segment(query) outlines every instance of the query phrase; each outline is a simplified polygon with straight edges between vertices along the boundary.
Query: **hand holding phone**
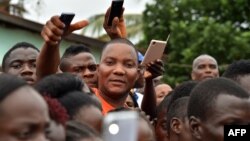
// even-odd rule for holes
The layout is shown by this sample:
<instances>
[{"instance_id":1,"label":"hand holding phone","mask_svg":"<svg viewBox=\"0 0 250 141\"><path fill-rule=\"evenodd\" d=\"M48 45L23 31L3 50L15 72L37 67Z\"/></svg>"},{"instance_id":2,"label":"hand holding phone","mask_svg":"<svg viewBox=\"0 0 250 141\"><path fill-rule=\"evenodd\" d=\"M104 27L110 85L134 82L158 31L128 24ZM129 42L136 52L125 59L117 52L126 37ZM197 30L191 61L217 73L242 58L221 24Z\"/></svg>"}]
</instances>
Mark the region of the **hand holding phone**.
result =
<instances>
[{"instance_id":1,"label":"hand holding phone","mask_svg":"<svg viewBox=\"0 0 250 141\"><path fill-rule=\"evenodd\" d=\"M60 17L60 19L65 25L64 32L68 29L75 15L74 13L62 13Z\"/></svg>"},{"instance_id":2,"label":"hand holding phone","mask_svg":"<svg viewBox=\"0 0 250 141\"><path fill-rule=\"evenodd\" d=\"M108 20L108 26L112 26L112 22L115 17L116 17L120 18L122 14L123 8L123 6L124 0L113 0L111 5L111 9Z\"/></svg>"}]
</instances>

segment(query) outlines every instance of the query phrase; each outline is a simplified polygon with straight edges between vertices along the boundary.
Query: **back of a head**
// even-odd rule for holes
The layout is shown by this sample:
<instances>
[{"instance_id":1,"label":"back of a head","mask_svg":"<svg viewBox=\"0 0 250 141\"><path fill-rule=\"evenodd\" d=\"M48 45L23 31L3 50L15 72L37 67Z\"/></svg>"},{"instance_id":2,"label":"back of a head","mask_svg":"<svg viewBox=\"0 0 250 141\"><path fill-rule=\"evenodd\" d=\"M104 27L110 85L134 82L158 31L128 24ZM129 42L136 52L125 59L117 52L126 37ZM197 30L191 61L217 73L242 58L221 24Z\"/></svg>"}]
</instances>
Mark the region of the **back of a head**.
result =
<instances>
[{"instance_id":1,"label":"back of a head","mask_svg":"<svg viewBox=\"0 0 250 141\"><path fill-rule=\"evenodd\" d=\"M215 78L211 79L205 80L201 82L192 90L189 102L188 109L188 117L194 116L194 117L198 118L202 121L205 121L208 117L212 116L207 114L213 112L213 107L215 104L216 100L219 95L227 95L234 96L239 98L246 99L249 97L248 93L236 83L234 81L224 78Z\"/></svg>"},{"instance_id":2,"label":"back of a head","mask_svg":"<svg viewBox=\"0 0 250 141\"><path fill-rule=\"evenodd\" d=\"M100 103L90 96L80 91L74 91L65 94L57 100L59 100L59 101L67 111L68 114L71 120L77 113L78 113L81 108L85 107L92 106L96 107L102 111L102 108Z\"/></svg>"},{"instance_id":3,"label":"back of a head","mask_svg":"<svg viewBox=\"0 0 250 141\"><path fill-rule=\"evenodd\" d=\"M72 74L68 73L59 73L61 74L56 74L48 76L38 82L35 86L35 87L40 93L44 95L48 95L52 97L53 98L57 98L62 96L66 93L73 91L81 91L83 88L84 84L82 80L76 76Z\"/></svg>"},{"instance_id":4,"label":"back of a head","mask_svg":"<svg viewBox=\"0 0 250 141\"><path fill-rule=\"evenodd\" d=\"M175 88L172 92L172 98L170 102L170 105L176 100L183 97L190 96L190 94L193 89L198 83L198 81L189 80L191 81L187 81L182 83L176 87Z\"/></svg>"},{"instance_id":5,"label":"back of a head","mask_svg":"<svg viewBox=\"0 0 250 141\"><path fill-rule=\"evenodd\" d=\"M23 86L25 86L28 84L25 81L15 76L10 75L8 74L4 74L4 73L0 75L0 102L1 102L13 92Z\"/></svg>"},{"instance_id":6,"label":"back of a head","mask_svg":"<svg viewBox=\"0 0 250 141\"><path fill-rule=\"evenodd\" d=\"M187 108L189 100L189 97L185 96L187 97L183 97L176 100L171 104L168 111L166 115L167 115L167 130L169 133L171 129L171 122L172 118L176 117L177 118L183 121L184 121L187 116Z\"/></svg>"},{"instance_id":7,"label":"back of a head","mask_svg":"<svg viewBox=\"0 0 250 141\"><path fill-rule=\"evenodd\" d=\"M37 51L38 52L40 52L38 48L34 46L34 45L27 42L19 42L17 43L8 50L5 54L2 61L2 68L3 72L7 71L5 70L6 66L6 61L9 57L12 52L17 49L21 48L28 49L26 48L31 48Z\"/></svg>"},{"instance_id":8,"label":"back of a head","mask_svg":"<svg viewBox=\"0 0 250 141\"><path fill-rule=\"evenodd\" d=\"M167 112L167 110L169 106L173 95L173 91L172 91L167 95L165 96L162 102L158 105L157 110L157 114L158 116L161 112L165 111L163 112Z\"/></svg>"},{"instance_id":9,"label":"back of a head","mask_svg":"<svg viewBox=\"0 0 250 141\"><path fill-rule=\"evenodd\" d=\"M237 82L239 81L239 77L247 75L250 75L250 60L237 60L239 61L235 61L231 64L230 64L223 74L222 76L233 80Z\"/></svg>"},{"instance_id":10,"label":"back of a head","mask_svg":"<svg viewBox=\"0 0 250 141\"><path fill-rule=\"evenodd\" d=\"M80 141L85 139L94 138L99 138L98 134L91 128L85 124L75 121L69 121L66 126L66 141Z\"/></svg>"}]
</instances>

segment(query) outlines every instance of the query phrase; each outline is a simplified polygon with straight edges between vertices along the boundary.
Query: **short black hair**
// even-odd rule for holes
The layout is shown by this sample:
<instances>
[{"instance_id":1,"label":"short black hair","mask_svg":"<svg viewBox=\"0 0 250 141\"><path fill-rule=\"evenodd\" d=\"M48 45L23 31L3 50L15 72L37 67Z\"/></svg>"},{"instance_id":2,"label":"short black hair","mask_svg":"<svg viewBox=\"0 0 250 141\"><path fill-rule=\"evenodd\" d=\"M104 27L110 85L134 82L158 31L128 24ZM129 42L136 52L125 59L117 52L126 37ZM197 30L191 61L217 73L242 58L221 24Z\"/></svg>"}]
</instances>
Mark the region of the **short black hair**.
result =
<instances>
[{"instance_id":1,"label":"short black hair","mask_svg":"<svg viewBox=\"0 0 250 141\"><path fill-rule=\"evenodd\" d=\"M37 51L38 52L40 52L39 49L32 44L27 42L19 42L17 43L8 50L4 55L2 62L2 69L4 73L6 70L5 71L6 67L6 61L11 53L15 50L21 48L28 49L26 48L31 48Z\"/></svg>"},{"instance_id":2,"label":"short black hair","mask_svg":"<svg viewBox=\"0 0 250 141\"><path fill-rule=\"evenodd\" d=\"M211 79L205 80L201 82L192 90L189 102L188 109L188 117L194 116L202 121L206 121L208 117L211 117L210 113L214 112L214 108L216 100L219 95L231 95L240 98L245 99L249 98L249 96L247 92L240 86L235 82L229 79L223 78L213 78Z\"/></svg>"},{"instance_id":3,"label":"short black hair","mask_svg":"<svg viewBox=\"0 0 250 141\"><path fill-rule=\"evenodd\" d=\"M222 77L225 77L233 80L237 82L239 81L239 77L246 75L250 75L250 60L246 60L242 59L242 60L235 61L227 67L227 68L223 74Z\"/></svg>"},{"instance_id":4,"label":"short black hair","mask_svg":"<svg viewBox=\"0 0 250 141\"><path fill-rule=\"evenodd\" d=\"M84 52L91 53L90 49L86 46L81 44L76 44L78 45L72 45L67 48L62 56L62 58L66 58L70 56L74 56L80 53Z\"/></svg>"},{"instance_id":5,"label":"short black hair","mask_svg":"<svg viewBox=\"0 0 250 141\"><path fill-rule=\"evenodd\" d=\"M193 89L199 82L198 81L188 80L190 81L186 81L177 86L172 92L173 92L172 97L172 98L169 105L171 105L174 101L178 99L183 97L190 96L190 94ZM171 106L167 107L169 108Z\"/></svg>"},{"instance_id":6,"label":"short black hair","mask_svg":"<svg viewBox=\"0 0 250 141\"><path fill-rule=\"evenodd\" d=\"M70 119L75 120L72 118L77 115L80 109L84 107L88 108L89 106L93 106L97 108L101 111L102 111L102 107L100 103L98 103L95 99L88 95L80 91L72 91L74 92L70 92L63 95L62 97L58 98L58 100L65 108L66 109Z\"/></svg>"},{"instance_id":7,"label":"short black hair","mask_svg":"<svg viewBox=\"0 0 250 141\"><path fill-rule=\"evenodd\" d=\"M53 98L58 98L62 96L66 93L73 91L81 91L84 85L84 83L80 78L75 75L68 73L59 73L61 74L56 74L50 75L44 78L38 82L35 86L36 89L43 95L48 95Z\"/></svg>"},{"instance_id":8,"label":"short black hair","mask_svg":"<svg viewBox=\"0 0 250 141\"><path fill-rule=\"evenodd\" d=\"M64 68L69 64L65 61L65 57L66 58L77 55L80 53L88 53L92 54L89 48L86 46L82 44L75 44L77 45L72 45L67 48L61 58L59 68L60 66L60 68L63 72Z\"/></svg>"},{"instance_id":9,"label":"short black hair","mask_svg":"<svg viewBox=\"0 0 250 141\"><path fill-rule=\"evenodd\" d=\"M115 38L117 39L113 39L106 43L103 48L102 51L100 58L101 60L103 53L107 47L108 46L111 44L118 43L126 44L132 47L134 50L136 54L136 60L139 60L138 59L138 53L137 49L136 49L134 44L132 42L125 38ZM137 62L139 61L137 61L135 61Z\"/></svg>"},{"instance_id":10,"label":"short black hair","mask_svg":"<svg viewBox=\"0 0 250 141\"><path fill-rule=\"evenodd\" d=\"M187 96L185 97L183 97L176 100L171 104L168 111L166 115L167 117L167 122L166 120L167 126L167 130L169 133L171 129L171 122L172 118L176 117L177 118L178 118L183 121L185 120L185 117L187 117L187 108L189 100L189 97Z\"/></svg>"},{"instance_id":11,"label":"short black hair","mask_svg":"<svg viewBox=\"0 0 250 141\"><path fill-rule=\"evenodd\" d=\"M97 137L99 137L99 135L91 128L87 125L76 121L69 121L66 125L66 140L69 141L79 141L86 138Z\"/></svg>"},{"instance_id":12,"label":"short black hair","mask_svg":"<svg viewBox=\"0 0 250 141\"><path fill-rule=\"evenodd\" d=\"M2 73L0 76L0 102L1 102L13 92L19 88L23 86L29 85L22 79L17 77L18 76L9 75L11 74L6 74Z\"/></svg>"}]
</instances>

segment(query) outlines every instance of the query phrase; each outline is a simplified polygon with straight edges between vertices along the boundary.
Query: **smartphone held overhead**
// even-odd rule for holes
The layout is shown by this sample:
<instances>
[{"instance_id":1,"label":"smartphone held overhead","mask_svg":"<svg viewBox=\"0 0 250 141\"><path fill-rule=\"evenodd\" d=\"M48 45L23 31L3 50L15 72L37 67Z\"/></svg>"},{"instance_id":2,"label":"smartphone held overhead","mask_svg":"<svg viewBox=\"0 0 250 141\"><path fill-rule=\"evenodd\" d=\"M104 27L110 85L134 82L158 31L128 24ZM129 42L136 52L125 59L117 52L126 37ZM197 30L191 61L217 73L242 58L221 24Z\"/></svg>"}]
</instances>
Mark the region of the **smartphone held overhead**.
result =
<instances>
[{"instance_id":1,"label":"smartphone held overhead","mask_svg":"<svg viewBox=\"0 0 250 141\"><path fill-rule=\"evenodd\" d=\"M156 40L151 40L150 44L144 56L144 58L141 64L144 65L148 64L149 63L158 59L162 59L161 58L163 55L164 51L167 46L168 38L169 40L170 35L169 34L166 41Z\"/></svg>"},{"instance_id":2,"label":"smartphone held overhead","mask_svg":"<svg viewBox=\"0 0 250 141\"><path fill-rule=\"evenodd\" d=\"M124 1L122 0L113 0L111 4L110 14L109 15L108 22L108 26L112 26L112 22L115 17L116 17L120 18L122 15L123 9L123 5Z\"/></svg>"},{"instance_id":3,"label":"smartphone held overhead","mask_svg":"<svg viewBox=\"0 0 250 141\"><path fill-rule=\"evenodd\" d=\"M60 19L65 25L64 31L67 30L71 23L75 15L74 13L62 13L60 17Z\"/></svg>"}]
</instances>

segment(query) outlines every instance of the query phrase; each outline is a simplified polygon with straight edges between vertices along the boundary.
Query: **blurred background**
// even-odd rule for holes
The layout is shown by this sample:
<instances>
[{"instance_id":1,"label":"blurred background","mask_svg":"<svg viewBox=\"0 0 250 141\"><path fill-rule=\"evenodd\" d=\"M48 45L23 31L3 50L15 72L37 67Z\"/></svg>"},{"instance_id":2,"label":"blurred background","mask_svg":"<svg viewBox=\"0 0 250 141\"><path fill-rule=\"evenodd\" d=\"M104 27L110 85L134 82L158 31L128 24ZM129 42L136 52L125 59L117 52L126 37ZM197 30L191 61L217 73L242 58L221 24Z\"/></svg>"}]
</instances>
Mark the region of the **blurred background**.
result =
<instances>
[{"instance_id":1,"label":"blurred background","mask_svg":"<svg viewBox=\"0 0 250 141\"><path fill-rule=\"evenodd\" d=\"M227 65L231 63L235 60L244 59L249 59L250 53L250 0L212 0L208 1L200 0L125 0L124 4L125 10L125 17L127 26L128 36L142 53L146 53L145 52L151 39L166 40L168 34L171 34L167 49L163 58L166 71L164 75L164 80L173 87L182 81L190 79L191 65L194 58L201 54L208 54L216 58L220 67L220 73L222 73ZM106 10L111 5L111 0L0 0L0 11L4 11L20 17L44 24L52 15L60 15L61 12L75 12L76 16L73 22L83 19L88 19L91 24L86 28L75 33L94 38L101 41L108 41L109 39L102 28L103 16Z\"/></svg>"}]
</instances>

